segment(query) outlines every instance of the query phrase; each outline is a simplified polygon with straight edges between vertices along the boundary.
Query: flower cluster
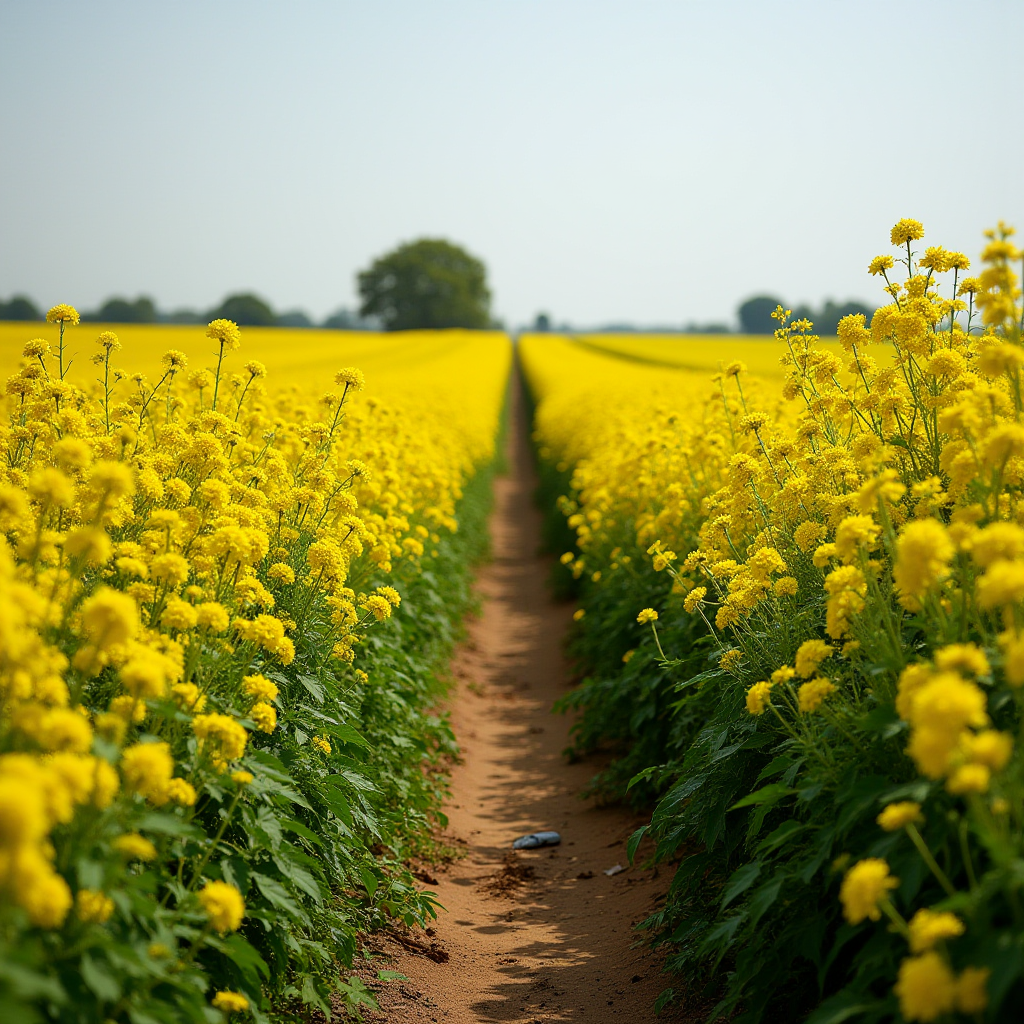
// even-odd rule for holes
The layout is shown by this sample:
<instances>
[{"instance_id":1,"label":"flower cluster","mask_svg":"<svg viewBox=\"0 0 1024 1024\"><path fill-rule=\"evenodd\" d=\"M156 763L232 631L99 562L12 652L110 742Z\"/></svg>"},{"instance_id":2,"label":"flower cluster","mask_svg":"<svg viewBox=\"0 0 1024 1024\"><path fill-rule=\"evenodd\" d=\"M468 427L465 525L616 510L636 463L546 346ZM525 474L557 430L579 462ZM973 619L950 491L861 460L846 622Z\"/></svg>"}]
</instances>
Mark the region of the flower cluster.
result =
<instances>
[{"instance_id":1,"label":"flower cluster","mask_svg":"<svg viewBox=\"0 0 1024 1024\"><path fill-rule=\"evenodd\" d=\"M921 907L904 922L884 858L867 857L846 875L840 898L851 925L889 915L910 945L892 989L907 1020L932 1020L950 1012L978 1013L986 1006L987 951L995 948L993 909L1024 858L1024 765L1015 737L1024 700L1024 406L1020 253L1006 224L989 232L976 277L965 254L923 244L924 227L904 219L891 230L896 253L873 258L868 269L884 286L885 302L872 317L846 316L833 343L818 339L810 322L776 310L782 374L751 379L722 342L722 370L710 395L696 374L660 367L598 357L591 348L529 339L524 352L528 378L539 402L536 428L543 457L573 476L562 506L577 542L563 560L594 595L638 578L637 551L646 552L649 569L673 580L656 626L638 598L630 614L651 625L660 662L671 669L658 637L676 615L695 616L718 650L711 658L726 691L738 676L749 727L774 730L797 778L813 769L827 787L840 788L839 765L854 767L869 749L896 781L918 778L912 817L898 800L879 818L889 849L902 834L942 895L972 909L953 923L942 908ZM623 613L623 645L637 633ZM944 867L936 859L949 842L953 851Z\"/></svg>"},{"instance_id":2,"label":"flower cluster","mask_svg":"<svg viewBox=\"0 0 1024 1024\"><path fill-rule=\"evenodd\" d=\"M229 373L230 353L243 344L237 324L215 319L205 332L217 365L195 372L184 350L167 350L153 379L117 368L121 340L111 331L100 332L93 350L94 381L71 374L70 337L80 318L71 306L56 306L48 316L60 340L30 339L6 382L0 431L0 917L10 948L34 931L51 932L54 964L64 948L87 948L82 929L118 931L134 950L148 934L162 949L95 994L111 1003L98 1017L145 1011L161 979L179 976L183 1000L205 991L194 975L219 937L242 928L251 885L281 913L299 910L280 882L250 869L272 855L282 865L281 825L266 819L243 856L221 841L251 800L282 793L298 803L280 759L279 722L308 712L283 700L281 685L299 664L358 682L353 664L369 631L389 618L402 599L388 577L414 578L427 551L456 529L455 511L463 483L493 446L508 356L507 342L481 345L479 402L459 416L451 370L442 353L410 382L356 403L366 383L360 369L343 368L320 398L299 387L269 394L264 363L251 359L239 373ZM258 974L234 977L247 993L220 992L213 1004L231 1012L262 1001ZM333 755L330 741L291 727L289 742L320 762ZM286 873L314 904L324 901L318 883L300 861ZM181 944L179 967L160 966Z\"/></svg>"}]
</instances>

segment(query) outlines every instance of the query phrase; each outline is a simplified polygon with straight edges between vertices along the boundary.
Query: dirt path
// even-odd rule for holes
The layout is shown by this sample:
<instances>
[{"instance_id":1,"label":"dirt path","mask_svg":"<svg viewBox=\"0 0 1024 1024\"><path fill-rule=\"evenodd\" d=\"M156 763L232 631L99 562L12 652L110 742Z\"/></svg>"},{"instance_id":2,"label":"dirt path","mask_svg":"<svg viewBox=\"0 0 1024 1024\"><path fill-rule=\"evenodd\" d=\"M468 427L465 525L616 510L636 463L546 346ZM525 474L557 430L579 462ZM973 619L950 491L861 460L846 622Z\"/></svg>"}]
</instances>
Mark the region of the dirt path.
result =
<instances>
[{"instance_id":1,"label":"dirt path","mask_svg":"<svg viewBox=\"0 0 1024 1024\"><path fill-rule=\"evenodd\" d=\"M459 686L453 701L453 721L465 758L452 776L449 840L465 846L466 856L436 874L434 889L447 910L421 942L432 947L434 959L389 942L395 968L410 980L385 985L377 1021L470 1024L481 1022L653 1022L657 994L669 984L657 957L639 946L631 927L649 914L669 883L669 873L628 867L624 842L644 820L621 808L598 808L578 795L595 770L594 764L568 764L562 754L568 742L568 720L551 714L551 705L567 688L567 668L562 649L573 607L552 602L545 585L551 562L538 554L541 516L530 500L535 485L521 401L516 400L515 427L509 445L509 474L496 482L496 508L492 519L493 559L477 580L484 607L452 665ZM513 854L509 845L516 836L540 829L555 829L563 835L561 847ZM617 864L626 869L609 877L604 872ZM667 1013L659 1020L681 1020Z\"/></svg>"}]
</instances>

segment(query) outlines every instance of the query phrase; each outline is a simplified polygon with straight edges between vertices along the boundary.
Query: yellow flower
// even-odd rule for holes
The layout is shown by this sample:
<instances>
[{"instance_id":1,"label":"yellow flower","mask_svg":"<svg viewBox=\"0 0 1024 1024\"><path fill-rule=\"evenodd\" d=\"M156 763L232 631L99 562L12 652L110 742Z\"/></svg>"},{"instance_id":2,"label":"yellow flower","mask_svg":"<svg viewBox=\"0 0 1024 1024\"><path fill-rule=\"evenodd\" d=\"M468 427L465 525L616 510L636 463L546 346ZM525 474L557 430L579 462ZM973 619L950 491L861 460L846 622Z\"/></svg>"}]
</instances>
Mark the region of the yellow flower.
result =
<instances>
[{"instance_id":1,"label":"yellow flower","mask_svg":"<svg viewBox=\"0 0 1024 1024\"><path fill-rule=\"evenodd\" d=\"M217 713L197 715L192 719L192 727L195 734L200 741L200 748L208 751L215 767L220 770L226 769L227 763L240 757L244 752L248 737L245 728L229 716Z\"/></svg>"},{"instance_id":2,"label":"yellow flower","mask_svg":"<svg viewBox=\"0 0 1024 1024\"><path fill-rule=\"evenodd\" d=\"M365 376L361 370L351 367L340 369L336 374L334 380L335 384L339 385L343 385L348 389L350 388L357 391L362 390L365 386Z\"/></svg>"},{"instance_id":3,"label":"yellow flower","mask_svg":"<svg viewBox=\"0 0 1024 1024\"><path fill-rule=\"evenodd\" d=\"M277 723L277 714L275 708L270 704L263 702L257 702L250 711L250 716L262 732L268 733L272 733L276 727Z\"/></svg>"},{"instance_id":4,"label":"yellow flower","mask_svg":"<svg viewBox=\"0 0 1024 1024\"><path fill-rule=\"evenodd\" d=\"M855 515L844 518L836 529L835 547L838 557L847 563L856 560L861 547L870 550L875 547L880 530L879 526L870 515Z\"/></svg>"},{"instance_id":5,"label":"yellow flower","mask_svg":"<svg viewBox=\"0 0 1024 1024\"><path fill-rule=\"evenodd\" d=\"M934 657L936 667L942 670L957 671L966 676L976 676L981 677L989 675L991 671L986 655L974 644L970 643L952 644L936 650Z\"/></svg>"},{"instance_id":6,"label":"yellow flower","mask_svg":"<svg viewBox=\"0 0 1024 1024\"><path fill-rule=\"evenodd\" d=\"M136 635L139 625L137 606L131 598L106 586L97 589L95 593L83 603L81 615L83 628L94 646L101 651L115 645L123 644Z\"/></svg>"},{"instance_id":7,"label":"yellow flower","mask_svg":"<svg viewBox=\"0 0 1024 1024\"><path fill-rule=\"evenodd\" d=\"M1013 746L1013 737L1008 733L987 729L975 734L967 733L962 737L962 745L968 758L972 762L983 765L995 772L1003 771L1012 756Z\"/></svg>"},{"instance_id":8,"label":"yellow flower","mask_svg":"<svg viewBox=\"0 0 1024 1024\"><path fill-rule=\"evenodd\" d=\"M123 750L121 762L121 771L126 789L138 793L157 806L164 804L168 800L167 789L173 774L174 764L169 744L165 742L136 744Z\"/></svg>"},{"instance_id":9,"label":"yellow flower","mask_svg":"<svg viewBox=\"0 0 1024 1024\"><path fill-rule=\"evenodd\" d=\"M876 819L877 824L886 831L891 832L899 830L909 824L915 824L924 821L919 803L910 801L894 802L886 806Z\"/></svg>"},{"instance_id":10,"label":"yellow flower","mask_svg":"<svg viewBox=\"0 0 1024 1024\"><path fill-rule=\"evenodd\" d=\"M80 321L80 316L77 310L72 306L65 304L59 304L50 308L47 313L46 317L47 323L59 323L73 325L78 325Z\"/></svg>"},{"instance_id":11,"label":"yellow flower","mask_svg":"<svg viewBox=\"0 0 1024 1024\"><path fill-rule=\"evenodd\" d=\"M904 527L897 542L897 561L892 575L900 593L900 602L914 611L920 607L920 601L943 577L955 553L955 548L945 527L938 521L930 518L911 522Z\"/></svg>"},{"instance_id":12,"label":"yellow flower","mask_svg":"<svg viewBox=\"0 0 1024 1024\"><path fill-rule=\"evenodd\" d=\"M958 767L949 778L946 785L947 790L954 795L964 795L970 793L982 793L987 791L990 783L991 773L989 768L982 764L966 764Z\"/></svg>"},{"instance_id":13,"label":"yellow flower","mask_svg":"<svg viewBox=\"0 0 1024 1024\"><path fill-rule=\"evenodd\" d=\"M910 722L913 727L908 750L921 772L930 778L938 778L946 773L963 731L969 726L981 727L988 723L985 695L979 687L950 672L942 672L932 676L929 681L914 693L910 703Z\"/></svg>"},{"instance_id":14,"label":"yellow flower","mask_svg":"<svg viewBox=\"0 0 1024 1024\"><path fill-rule=\"evenodd\" d=\"M250 772L242 770L237 770L231 774L231 778L237 785L242 786L250 784L253 780L254 776Z\"/></svg>"},{"instance_id":15,"label":"yellow flower","mask_svg":"<svg viewBox=\"0 0 1024 1024\"><path fill-rule=\"evenodd\" d=\"M208 881L199 894L199 900L215 931L222 933L238 930L245 913L245 902L240 892L235 886L219 881Z\"/></svg>"},{"instance_id":16,"label":"yellow flower","mask_svg":"<svg viewBox=\"0 0 1024 1024\"><path fill-rule=\"evenodd\" d=\"M222 318L211 321L206 328L206 336L216 341L225 349L230 350L237 349L240 344L240 331L238 326L235 322Z\"/></svg>"},{"instance_id":17,"label":"yellow flower","mask_svg":"<svg viewBox=\"0 0 1024 1024\"><path fill-rule=\"evenodd\" d=\"M836 687L827 679L818 677L801 685L798 690L798 705L801 713L812 713L816 711L827 697L835 691Z\"/></svg>"},{"instance_id":18,"label":"yellow flower","mask_svg":"<svg viewBox=\"0 0 1024 1024\"><path fill-rule=\"evenodd\" d=\"M869 272L872 276L876 276L885 272L894 266L893 256L885 255L873 257L868 268Z\"/></svg>"},{"instance_id":19,"label":"yellow flower","mask_svg":"<svg viewBox=\"0 0 1024 1024\"><path fill-rule=\"evenodd\" d=\"M578 622L584 618L586 614L586 610L581 608L582 609L576 609L573 614L573 620Z\"/></svg>"},{"instance_id":20,"label":"yellow flower","mask_svg":"<svg viewBox=\"0 0 1024 1024\"><path fill-rule=\"evenodd\" d=\"M644 608L637 616L637 620L636 621L642 625L652 623L658 620L658 612L650 608Z\"/></svg>"},{"instance_id":21,"label":"yellow flower","mask_svg":"<svg viewBox=\"0 0 1024 1024\"><path fill-rule=\"evenodd\" d=\"M908 923L910 935L910 948L913 953L921 953L931 949L939 942L962 935L965 930L963 923L955 914L943 911L933 911L929 909L919 909Z\"/></svg>"},{"instance_id":22,"label":"yellow flower","mask_svg":"<svg viewBox=\"0 0 1024 1024\"><path fill-rule=\"evenodd\" d=\"M934 950L918 956L905 959L900 966L894 991L898 998L901 1013L907 1021L932 1022L954 1009L956 997L956 984L953 974L942 958Z\"/></svg>"},{"instance_id":23,"label":"yellow flower","mask_svg":"<svg viewBox=\"0 0 1024 1024\"><path fill-rule=\"evenodd\" d=\"M702 605L707 593L707 588L699 586L694 588L689 592L684 600L684 608L686 612L693 613Z\"/></svg>"},{"instance_id":24,"label":"yellow flower","mask_svg":"<svg viewBox=\"0 0 1024 1024\"><path fill-rule=\"evenodd\" d=\"M811 639L801 644L797 651L795 658L795 666L797 674L804 678L808 678L816 672L820 664L834 653L834 648L824 641L817 639Z\"/></svg>"},{"instance_id":25,"label":"yellow flower","mask_svg":"<svg viewBox=\"0 0 1024 1024\"><path fill-rule=\"evenodd\" d=\"M224 632L230 624L230 618L227 610L219 602L203 602L196 606L196 613L197 625L215 632Z\"/></svg>"},{"instance_id":26,"label":"yellow flower","mask_svg":"<svg viewBox=\"0 0 1024 1024\"><path fill-rule=\"evenodd\" d=\"M177 778L172 778L168 784L165 792L168 799L182 806L194 806L196 802L197 796L195 789L190 783L183 779Z\"/></svg>"},{"instance_id":27,"label":"yellow flower","mask_svg":"<svg viewBox=\"0 0 1024 1024\"><path fill-rule=\"evenodd\" d=\"M76 896L76 913L80 920L87 923L91 922L103 923L109 919L115 908L114 902L108 896L101 892L85 889L81 889Z\"/></svg>"},{"instance_id":28,"label":"yellow flower","mask_svg":"<svg viewBox=\"0 0 1024 1024\"><path fill-rule=\"evenodd\" d=\"M319 736L313 737L311 741L312 745L326 755L331 754L332 750L330 742L328 741L326 737Z\"/></svg>"},{"instance_id":29,"label":"yellow flower","mask_svg":"<svg viewBox=\"0 0 1024 1024\"><path fill-rule=\"evenodd\" d=\"M243 677L243 691L255 701L264 701L269 702L277 699L279 691L277 685L270 680L258 674Z\"/></svg>"},{"instance_id":30,"label":"yellow flower","mask_svg":"<svg viewBox=\"0 0 1024 1024\"><path fill-rule=\"evenodd\" d=\"M42 505L47 508L51 506L67 509L75 502L75 488L73 482L60 470L50 467L44 467L35 471L30 478L28 488L32 496Z\"/></svg>"},{"instance_id":31,"label":"yellow flower","mask_svg":"<svg viewBox=\"0 0 1024 1024\"><path fill-rule=\"evenodd\" d=\"M746 708L751 715L761 715L771 703L771 692L772 684L766 681L761 681L748 688L746 695Z\"/></svg>"},{"instance_id":32,"label":"yellow flower","mask_svg":"<svg viewBox=\"0 0 1024 1024\"><path fill-rule=\"evenodd\" d=\"M794 540L801 551L806 553L825 535L825 529L821 524L811 521L805 521L795 528L793 536Z\"/></svg>"},{"instance_id":33,"label":"yellow flower","mask_svg":"<svg viewBox=\"0 0 1024 1024\"><path fill-rule=\"evenodd\" d=\"M268 577L273 580L286 584L290 584L294 582L295 578L295 572L290 566L282 562L278 562L271 565L268 571Z\"/></svg>"},{"instance_id":34,"label":"yellow flower","mask_svg":"<svg viewBox=\"0 0 1024 1024\"><path fill-rule=\"evenodd\" d=\"M997 522L988 525L977 532L971 540L971 558L979 566L986 568L998 559L1013 560L1024 556L1024 528L1014 523L1004 522Z\"/></svg>"},{"instance_id":35,"label":"yellow flower","mask_svg":"<svg viewBox=\"0 0 1024 1024\"><path fill-rule=\"evenodd\" d=\"M216 992L212 1002L212 1006L229 1014L237 1012L243 1012L249 1009L249 1001L242 993L226 990Z\"/></svg>"},{"instance_id":36,"label":"yellow flower","mask_svg":"<svg viewBox=\"0 0 1024 1024\"><path fill-rule=\"evenodd\" d=\"M171 597L167 602L160 618L161 624L172 630L183 632L195 627L198 621L198 613L195 607L188 602L181 599Z\"/></svg>"},{"instance_id":37,"label":"yellow flower","mask_svg":"<svg viewBox=\"0 0 1024 1024\"><path fill-rule=\"evenodd\" d=\"M378 622L383 621L391 616L392 610L392 605L387 599L375 594L367 597L364 605L372 614Z\"/></svg>"},{"instance_id":38,"label":"yellow flower","mask_svg":"<svg viewBox=\"0 0 1024 1024\"><path fill-rule=\"evenodd\" d=\"M990 564L985 574L978 579L976 589L978 605L986 610L1018 603L1024 598L1024 560L1014 560L998 559Z\"/></svg>"},{"instance_id":39,"label":"yellow flower","mask_svg":"<svg viewBox=\"0 0 1024 1024\"><path fill-rule=\"evenodd\" d=\"M899 881L890 874L886 861L878 858L868 858L860 861L847 871L841 884L840 895L845 919L851 924L857 924L866 919L876 921L880 919L881 913L879 903L888 897L888 892L898 886Z\"/></svg>"},{"instance_id":40,"label":"yellow flower","mask_svg":"<svg viewBox=\"0 0 1024 1024\"><path fill-rule=\"evenodd\" d=\"M894 246L901 246L910 241L918 240L924 237L924 229L922 223L916 220L904 218L898 221L891 230L891 241Z\"/></svg>"},{"instance_id":41,"label":"yellow flower","mask_svg":"<svg viewBox=\"0 0 1024 1024\"><path fill-rule=\"evenodd\" d=\"M988 1002L987 985L991 972L989 968L968 966L962 971L957 980L955 1000L957 1009L962 1013L975 1015L980 1014L987 1008Z\"/></svg>"},{"instance_id":42,"label":"yellow flower","mask_svg":"<svg viewBox=\"0 0 1024 1024\"><path fill-rule=\"evenodd\" d=\"M13 872L12 885L17 903L24 908L33 924L44 929L55 929L62 925L72 905L73 897L67 882L37 853L27 850L18 858Z\"/></svg>"},{"instance_id":43,"label":"yellow flower","mask_svg":"<svg viewBox=\"0 0 1024 1024\"><path fill-rule=\"evenodd\" d=\"M36 845L46 834L49 822L39 799L39 792L27 787L19 780L0 776L0 851Z\"/></svg>"}]
</instances>

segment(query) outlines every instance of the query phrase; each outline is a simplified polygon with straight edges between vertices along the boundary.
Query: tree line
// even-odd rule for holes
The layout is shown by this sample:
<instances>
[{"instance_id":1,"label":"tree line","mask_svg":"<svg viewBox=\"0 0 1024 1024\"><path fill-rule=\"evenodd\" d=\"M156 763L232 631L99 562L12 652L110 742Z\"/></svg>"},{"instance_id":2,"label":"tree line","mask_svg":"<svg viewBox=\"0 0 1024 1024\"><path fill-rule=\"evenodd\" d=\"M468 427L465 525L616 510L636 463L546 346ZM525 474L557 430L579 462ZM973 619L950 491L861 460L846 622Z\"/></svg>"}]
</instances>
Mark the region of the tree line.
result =
<instances>
[{"instance_id":1,"label":"tree line","mask_svg":"<svg viewBox=\"0 0 1024 1024\"><path fill-rule=\"evenodd\" d=\"M225 318L244 326L316 327L353 330L391 330L456 328L483 329L501 326L492 317L490 291L485 263L460 246L443 239L425 238L402 244L378 258L355 276L360 303L357 312L342 308L318 324L299 309L277 313L266 300L251 291L228 295L217 307L207 311L184 310L162 313L150 297L108 299L97 309L83 315L83 320L113 323L204 323L216 318ZM777 325L770 315L783 300L771 295L757 295L742 302L736 311L741 334L772 335ZM852 313L863 313L870 322L872 308L854 299L841 304L828 299L819 310L802 304L793 310L796 317L812 320L819 335L834 335L840 318ZM17 296L6 302L0 301L0 320L42 320L42 311L26 296ZM718 324L690 324L682 329L684 333L731 333L730 325ZM538 314L532 330L572 330L567 326L555 328L548 314ZM604 328L622 333L638 329L625 323ZM662 328L667 333L678 333L678 329Z\"/></svg>"},{"instance_id":2,"label":"tree line","mask_svg":"<svg viewBox=\"0 0 1024 1024\"><path fill-rule=\"evenodd\" d=\"M341 309L318 324L299 309L278 314L266 300L251 291L229 295L216 308L203 312L188 309L163 314L150 297L141 296L132 301L122 297L110 298L98 308L82 315L82 320L111 323L204 323L217 318L229 319L242 326L321 327L339 329L376 329L487 328L493 326L490 307L491 297L484 263L461 247L441 239L422 239L398 246L355 276L360 302L358 311ZM0 300L0 320L41 321L44 313L27 296L19 295L6 302Z\"/></svg>"}]
</instances>

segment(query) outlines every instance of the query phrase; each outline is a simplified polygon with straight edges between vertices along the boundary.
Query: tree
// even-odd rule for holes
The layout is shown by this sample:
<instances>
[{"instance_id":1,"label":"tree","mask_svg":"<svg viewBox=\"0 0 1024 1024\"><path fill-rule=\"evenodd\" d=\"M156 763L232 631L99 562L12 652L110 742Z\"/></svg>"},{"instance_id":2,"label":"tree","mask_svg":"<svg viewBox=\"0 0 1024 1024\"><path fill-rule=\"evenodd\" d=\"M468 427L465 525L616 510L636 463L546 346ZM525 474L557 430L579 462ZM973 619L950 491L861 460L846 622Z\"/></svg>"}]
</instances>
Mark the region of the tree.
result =
<instances>
[{"instance_id":1,"label":"tree","mask_svg":"<svg viewBox=\"0 0 1024 1024\"><path fill-rule=\"evenodd\" d=\"M536 315L533 327L533 332L549 332L551 329L551 317L546 313L541 312Z\"/></svg>"},{"instance_id":2,"label":"tree","mask_svg":"<svg viewBox=\"0 0 1024 1024\"><path fill-rule=\"evenodd\" d=\"M450 328L487 328L490 324L490 293L487 285L485 265L462 248L442 239L421 239L400 246L390 253L376 259L370 267L356 276L361 299L360 316L376 316L387 330Z\"/></svg>"},{"instance_id":3,"label":"tree","mask_svg":"<svg viewBox=\"0 0 1024 1024\"><path fill-rule=\"evenodd\" d=\"M219 306L208 314L210 320L221 318L231 320L241 326L274 326L277 322L277 318L271 307L260 297L252 293L239 293L227 296Z\"/></svg>"},{"instance_id":4,"label":"tree","mask_svg":"<svg viewBox=\"0 0 1024 1024\"><path fill-rule=\"evenodd\" d=\"M738 314L742 334L772 334L779 325L770 315L782 301L774 297L761 295L748 299L739 306Z\"/></svg>"},{"instance_id":5,"label":"tree","mask_svg":"<svg viewBox=\"0 0 1024 1024\"><path fill-rule=\"evenodd\" d=\"M279 326L295 328L309 328L313 326L313 322L305 312L299 309L295 309L283 313L278 316L276 321Z\"/></svg>"},{"instance_id":6,"label":"tree","mask_svg":"<svg viewBox=\"0 0 1024 1024\"><path fill-rule=\"evenodd\" d=\"M152 299L141 295L134 302L118 297L110 298L96 311L83 317L84 320L105 323L155 323L158 318L156 308Z\"/></svg>"},{"instance_id":7,"label":"tree","mask_svg":"<svg viewBox=\"0 0 1024 1024\"><path fill-rule=\"evenodd\" d=\"M29 321L42 319L42 314L30 299L25 296L15 296L7 302L0 301L0 320L15 321Z\"/></svg>"},{"instance_id":8,"label":"tree","mask_svg":"<svg viewBox=\"0 0 1024 1024\"><path fill-rule=\"evenodd\" d=\"M859 313L864 315L869 325L874 311L864 303L852 300L840 305L829 299L825 304L820 314L816 317L812 316L815 332L820 335L835 335L839 321L845 316Z\"/></svg>"}]
</instances>

